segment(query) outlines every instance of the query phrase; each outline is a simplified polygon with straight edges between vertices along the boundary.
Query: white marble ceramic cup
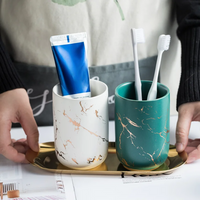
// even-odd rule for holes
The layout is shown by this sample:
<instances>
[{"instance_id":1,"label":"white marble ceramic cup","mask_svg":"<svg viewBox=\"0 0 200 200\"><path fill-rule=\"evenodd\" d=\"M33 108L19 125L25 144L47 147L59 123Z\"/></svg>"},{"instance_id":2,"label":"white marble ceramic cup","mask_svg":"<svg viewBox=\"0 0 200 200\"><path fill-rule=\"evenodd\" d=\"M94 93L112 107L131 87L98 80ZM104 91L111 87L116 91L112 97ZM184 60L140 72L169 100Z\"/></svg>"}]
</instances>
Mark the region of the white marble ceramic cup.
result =
<instances>
[{"instance_id":1,"label":"white marble ceramic cup","mask_svg":"<svg viewBox=\"0 0 200 200\"><path fill-rule=\"evenodd\" d=\"M108 148L108 125L109 121L108 116L108 88L106 84L100 81L90 79L91 98L72 99L62 96L61 90L59 84L55 85L53 89L53 109L54 131L54 135L55 149L56 155L60 163L69 168L74 169L85 170L97 167L104 162L107 156Z\"/></svg>"}]
</instances>

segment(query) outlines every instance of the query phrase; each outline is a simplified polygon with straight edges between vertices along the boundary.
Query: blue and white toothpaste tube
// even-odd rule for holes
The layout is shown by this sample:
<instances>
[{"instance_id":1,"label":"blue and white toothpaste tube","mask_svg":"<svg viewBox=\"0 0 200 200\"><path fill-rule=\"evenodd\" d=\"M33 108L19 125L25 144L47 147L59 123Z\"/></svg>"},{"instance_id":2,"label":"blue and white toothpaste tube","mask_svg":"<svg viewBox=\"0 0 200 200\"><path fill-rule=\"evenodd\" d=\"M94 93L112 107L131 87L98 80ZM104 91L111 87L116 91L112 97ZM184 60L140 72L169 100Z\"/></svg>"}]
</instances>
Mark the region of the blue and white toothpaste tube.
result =
<instances>
[{"instance_id":1,"label":"blue and white toothpaste tube","mask_svg":"<svg viewBox=\"0 0 200 200\"><path fill-rule=\"evenodd\" d=\"M87 35L84 31L83 33L67 34L63 35L59 35L50 37L50 40L53 54L60 83L61 89L63 96L77 99L78 98L85 98L91 96L90 90L89 73L87 55Z\"/></svg>"}]
</instances>

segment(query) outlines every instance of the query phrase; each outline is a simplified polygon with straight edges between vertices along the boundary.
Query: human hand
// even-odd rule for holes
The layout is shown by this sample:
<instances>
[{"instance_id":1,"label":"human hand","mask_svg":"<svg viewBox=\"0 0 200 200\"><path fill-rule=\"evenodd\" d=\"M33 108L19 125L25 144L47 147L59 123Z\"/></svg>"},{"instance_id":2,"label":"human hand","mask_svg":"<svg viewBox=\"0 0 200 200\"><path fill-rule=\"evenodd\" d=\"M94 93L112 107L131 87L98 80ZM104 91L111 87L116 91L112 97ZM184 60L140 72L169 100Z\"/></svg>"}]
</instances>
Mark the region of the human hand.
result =
<instances>
[{"instance_id":1,"label":"human hand","mask_svg":"<svg viewBox=\"0 0 200 200\"><path fill-rule=\"evenodd\" d=\"M200 158L200 139L193 140L189 139L188 139L190 127L192 121L200 121L200 102L189 102L191 103L186 103L179 106L178 111L178 118L176 130L176 148L178 152L181 152L185 150L188 154L187 163L190 163Z\"/></svg>"},{"instance_id":2,"label":"human hand","mask_svg":"<svg viewBox=\"0 0 200 200\"><path fill-rule=\"evenodd\" d=\"M38 139L39 135L37 125L33 116L32 110L30 105L28 96L25 89L16 89L5 92L0 95L0 153L9 159L15 162L24 163L28 163L25 157L26 152L30 147L34 151L39 151ZM19 122L21 125L24 131L27 136L27 139L13 140L12 141L10 133L12 122L15 123Z\"/></svg>"}]
</instances>

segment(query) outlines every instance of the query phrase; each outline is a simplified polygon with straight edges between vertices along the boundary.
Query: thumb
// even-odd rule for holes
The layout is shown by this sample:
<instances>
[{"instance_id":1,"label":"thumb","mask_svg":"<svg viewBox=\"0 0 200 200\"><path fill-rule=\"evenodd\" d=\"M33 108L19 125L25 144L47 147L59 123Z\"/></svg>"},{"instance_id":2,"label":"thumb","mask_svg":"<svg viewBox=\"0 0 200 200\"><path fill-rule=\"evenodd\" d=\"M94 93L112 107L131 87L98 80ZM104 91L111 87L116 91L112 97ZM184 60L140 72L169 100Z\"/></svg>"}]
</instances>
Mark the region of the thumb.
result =
<instances>
[{"instance_id":1,"label":"thumb","mask_svg":"<svg viewBox=\"0 0 200 200\"><path fill-rule=\"evenodd\" d=\"M38 128L31 109L30 109L20 114L20 118L19 121L21 125L24 130L24 131L27 136L27 141L29 146L33 151L38 152L39 150L39 143L38 145L39 135Z\"/></svg>"},{"instance_id":2,"label":"thumb","mask_svg":"<svg viewBox=\"0 0 200 200\"><path fill-rule=\"evenodd\" d=\"M176 149L179 153L180 152L184 151L187 145L188 141L188 137L191 123L192 119L192 118L189 113L184 112L183 114L183 112L179 112L179 113L176 129Z\"/></svg>"}]
</instances>

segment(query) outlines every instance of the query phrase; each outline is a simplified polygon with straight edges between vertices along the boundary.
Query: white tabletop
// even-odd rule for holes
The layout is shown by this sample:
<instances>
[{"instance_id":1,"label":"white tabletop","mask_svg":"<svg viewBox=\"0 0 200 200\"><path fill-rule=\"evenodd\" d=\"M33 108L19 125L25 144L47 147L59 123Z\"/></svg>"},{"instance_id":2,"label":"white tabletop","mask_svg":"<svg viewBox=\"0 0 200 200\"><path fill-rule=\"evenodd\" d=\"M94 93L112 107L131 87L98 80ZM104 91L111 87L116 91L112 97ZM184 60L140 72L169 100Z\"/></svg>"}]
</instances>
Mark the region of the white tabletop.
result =
<instances>
[{"instance_id":1,"label":"white tabletop","mask_svg":"<svg viewBox=\"0 0 200 200\"><path fill-rule=\"evenodd\" d=\"M113 199L117 200L128 199L137 199L141 200L146 199L150 200L163 199L169 200L170 199L175 200L180 199L182 200L189 199L193 200L200 199L200 191L199 187L200 183L200 160L199 160L191 164L184 165L169 175L149 176L139 176L137 177L129 176L122 178L116 175L111 176L103 175L61 175L65 186L65 193L66 199L75 200L109 200ZM40 136L39 141L41 143L51 141L55 140L54 139L53 127L39 127ZM170 143L175 145L175 133L177 118L177 116L171 116L170 121ZM32 179L38 179L44 175L47 177L46 181L51 180L50 176L55 176L54 174L45 172L39 169L40 170L30 170L32 174ZM200 122L193 122L191 127L190 134L190 138L194 139L200 137L199 131L200 129ZM25 136L21 128L14 128L10 131L13 138L17 139L21 138ZM110 120L109 125L109 140L114 142L114 122ZM32 165L27 165L22 168L28 172Z\"/></svg>"}]
</instances>

